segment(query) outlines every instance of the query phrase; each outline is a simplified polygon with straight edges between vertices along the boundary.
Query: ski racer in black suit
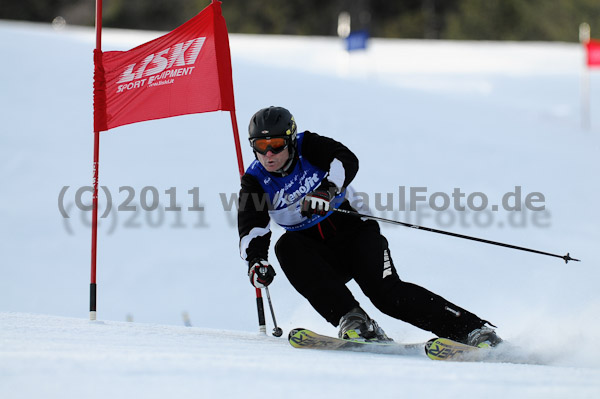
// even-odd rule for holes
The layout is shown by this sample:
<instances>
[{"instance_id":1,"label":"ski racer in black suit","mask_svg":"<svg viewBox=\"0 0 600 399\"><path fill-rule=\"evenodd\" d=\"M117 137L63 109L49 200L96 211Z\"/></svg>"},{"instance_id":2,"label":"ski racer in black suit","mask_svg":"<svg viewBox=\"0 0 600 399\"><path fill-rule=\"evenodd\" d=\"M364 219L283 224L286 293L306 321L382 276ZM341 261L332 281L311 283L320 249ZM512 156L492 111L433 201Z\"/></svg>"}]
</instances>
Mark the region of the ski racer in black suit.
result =
<instances>
[{"instance_id":1,"label":"ski racer in black suit","mask_svg":"<svg viewBox=\"0 0 600 399\"><path fill-rule=\"evenodd\" d=\"M298 134L296 123L289 110L279 107L260 109L251 119L249 129L249 140L256 157L242 178L239 202L238 223L241 257L248 262L248 274L253 285L258 288L269 286L276 274L268 259L271 234L270 226L271 220L287 230L275 244L275 252L281 268L294 288L307 299L317 312L334 326L339 326L339 338L362 340L390 340L380 326L367 315L345 284L353 278L364 293L381 312L443 337L476 346L494 346L501 341L486 321L420 286L401 280L394 266L387 240L381 233L377 222L333 211L332 207L354 211L350 184L358 172L359 160L346 146L332 139L307 131Z\"/></svg>"}]
</instances>

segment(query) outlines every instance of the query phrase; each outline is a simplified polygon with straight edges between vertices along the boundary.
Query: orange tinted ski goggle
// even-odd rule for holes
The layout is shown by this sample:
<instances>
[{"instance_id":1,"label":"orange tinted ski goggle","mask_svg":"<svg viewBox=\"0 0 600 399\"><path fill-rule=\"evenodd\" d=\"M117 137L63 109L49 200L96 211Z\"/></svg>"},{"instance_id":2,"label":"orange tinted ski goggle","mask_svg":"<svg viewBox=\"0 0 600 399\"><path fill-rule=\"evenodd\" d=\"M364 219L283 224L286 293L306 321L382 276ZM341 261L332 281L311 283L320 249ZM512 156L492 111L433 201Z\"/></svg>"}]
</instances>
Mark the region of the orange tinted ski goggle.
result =
<instances>
[{"instance_id":1,"label":"orange tinted ski goggle","mask_svg":"<svg viewBox=\"0 0 600 399\"><path fill-rule=\"evenodd\" d=\"M288 145L288 140L283 137L277 137L269 139L265 138L260 138L251 140L251 144L253 149L257 152L264 155L270 150L273 154L277 154L283 151Z\"/></svg>"}]
</instances>

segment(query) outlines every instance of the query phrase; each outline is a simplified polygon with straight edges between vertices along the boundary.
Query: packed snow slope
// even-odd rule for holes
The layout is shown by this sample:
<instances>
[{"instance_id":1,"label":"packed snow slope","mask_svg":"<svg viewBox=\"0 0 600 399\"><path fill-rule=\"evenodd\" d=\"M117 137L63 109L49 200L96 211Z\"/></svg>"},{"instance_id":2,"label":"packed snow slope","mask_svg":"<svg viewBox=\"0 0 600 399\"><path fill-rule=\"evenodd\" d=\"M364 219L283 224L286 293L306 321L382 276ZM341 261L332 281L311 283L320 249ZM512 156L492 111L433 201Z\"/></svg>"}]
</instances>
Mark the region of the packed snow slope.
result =
<instances>
[{"instance_id":1,"label":"packed snow slope","mask_svg":"<svg viewBox=\"0 0 600 399\"><path fill-rule=\"evenodd\" d=\"M92 322L82 319L4 312L0 314L1 330L0 394L5 398L124 398L138 397L151 399L188 397L209 398L268 398L273 397L312 398L366 397L393 398L404 397L411 398L443 396L449 398L596 398L599 386L597 367L498 364L484 363L445 363L432 361L424 356L414 357L293 349L284 339L262 336L250 332L140 323L114 322Z\"/></svg>"},{"instance_id":2,"label":"packed snow slope","mask_svg":"<svg viewBox=\"0 0 600 399\"><path fill-rule=\"evenodd\" d=\"M95 42L93 29L69 27L55 31L48 25L0 21L0 114L0 398L133 397L199 396L204 397L324 397L375 394L382 397L469 396L500 397L596 397L600 384L600 363L595 343L600 328L598 179L600 144L600 70L584 74L582 47L574 44L371 40L369 50L348 55L338 39L234 35L230 37L237 111L245 166L254 159L245 138L248 119L256 110L273 104L290 108L300 128L340 139L359 156L361 169L353 184L375 215L579 258L580 263L477 243L382 223L397 269L404 280L420 284L497 325L500 336L548 360L542 365L438 363L424 358L295 350L283 338L258 336L255 297L239 255L234 196L238 192L239 178L229 114L222 112L186 116L125 126L101 134L100 152L101 218L98 247L98 322L88 322L90 267L90 211L83 210L92 197L85 187L92 184L92 51ZM323 321L291 287L271 254L278 275L270 290L279 325L287 332L298 325L333 335L337 330ZM431 334L379 313L351 282L351 288L365 309L397 341L414 342L430 339ZM162 33L104 30L103 49L126 50L156 37ZM591 127L582 123L582 88L586 87L589 79ZM274 242L283 232L274 226ZM417 198L410 211L411 189ZM193 327L184 327L184 313Z\"/></svg>"}]
</instances>

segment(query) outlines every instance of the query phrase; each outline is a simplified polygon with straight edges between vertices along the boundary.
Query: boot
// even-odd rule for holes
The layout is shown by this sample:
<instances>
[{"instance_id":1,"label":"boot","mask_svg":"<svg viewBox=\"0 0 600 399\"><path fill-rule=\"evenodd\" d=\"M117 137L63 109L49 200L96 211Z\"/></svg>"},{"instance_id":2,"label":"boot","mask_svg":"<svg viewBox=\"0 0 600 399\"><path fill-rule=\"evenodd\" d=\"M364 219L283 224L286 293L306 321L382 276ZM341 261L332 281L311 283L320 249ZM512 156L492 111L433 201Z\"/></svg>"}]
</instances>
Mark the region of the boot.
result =
<instances>
[{"instance_id":1,"label":"boot","mask_svg":"<svg viewBox=\"0 0 600 399\"><path fill-rule=\"evenodd\" d=\"M370 318L360 307L356 307L341 318L339 323L340 327L338 334L339 338L360 341L392 341L378 325L375 321Z\"/></svg>"},{"instance_id":2,"label":"boot","mask_svg":"<svg viewBox=\"0 0 600 399\"><path fill-rule=\"evenodd\" d=\"M495 330L484 325L483 327L473 330L462 342L468 345L477 347L482 348L487 348L494 347L501 343L502 339L495 334Z\"/></svg>"}]
</instances>

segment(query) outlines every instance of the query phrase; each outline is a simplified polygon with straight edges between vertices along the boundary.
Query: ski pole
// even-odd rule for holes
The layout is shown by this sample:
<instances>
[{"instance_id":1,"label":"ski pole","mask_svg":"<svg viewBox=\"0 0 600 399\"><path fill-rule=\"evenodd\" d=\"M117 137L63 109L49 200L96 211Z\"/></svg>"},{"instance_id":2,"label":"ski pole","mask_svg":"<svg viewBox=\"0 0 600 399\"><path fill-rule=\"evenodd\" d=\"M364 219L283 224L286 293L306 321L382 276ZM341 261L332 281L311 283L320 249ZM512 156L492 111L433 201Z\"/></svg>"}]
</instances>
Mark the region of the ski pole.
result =
<instances>
[{"instance_id":1,"label":"ski pole","mask_svg":"<svg viewBox=\"0 0 600 399\"><path fill-rule=\"evenodd\" d=\"M268 287L264 287L267 295L268 302L272 316L274 325L273 333L273 336L278 337L282 336L283 332L281 328L277 326L277 324L274 312L273 306L271 300L269 291Z\"/></svg>"},{"instance_id":2,"label":"ski pole","mask_svg":"<svg viewBox=\"0 0 600 399\"><path fill-rule=\"evenodd\" d=\"M581 260L570 257L569 253L563 256L537 250L503 243L484 239L445 231L431 228L379 217L359 213L359 212L333 208L332 210L336 212L357 216L358 217L371 219L402 226L426 231L474 241L520 250L563 259L567 264L569 260L578 262Z\"/></svg>"}]
</instances>

